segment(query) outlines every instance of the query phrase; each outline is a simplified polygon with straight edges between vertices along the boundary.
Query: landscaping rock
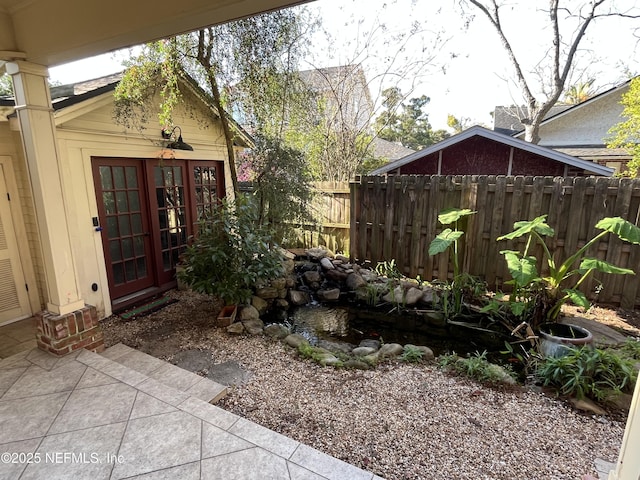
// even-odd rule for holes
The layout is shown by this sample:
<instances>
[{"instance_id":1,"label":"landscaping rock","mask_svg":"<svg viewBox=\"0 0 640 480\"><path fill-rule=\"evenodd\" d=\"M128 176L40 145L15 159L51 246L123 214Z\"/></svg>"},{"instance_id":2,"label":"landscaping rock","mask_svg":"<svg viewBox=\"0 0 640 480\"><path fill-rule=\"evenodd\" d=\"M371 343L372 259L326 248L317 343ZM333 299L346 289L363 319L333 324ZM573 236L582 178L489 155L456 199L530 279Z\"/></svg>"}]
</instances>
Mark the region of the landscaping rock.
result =
<instances>
[{"instance_id":1,"label":"landscaping rock","mask_svg":"<svg viewBox=\"0 0 640 480\"><path fill-rule=\"evenodd\" d=\"M348 278L348 274L341 270L337 269L332 269L334 270L329 270L324 274L327 278L336 282L343 282Z\"/></svg>"},{"instance_id":2,"label":"landscaping rock","mask_svg":"<svg viewBox=\"0 0 640 480\"><path fill-rule=\"evenodd\" d=\"M289 302L286 300L282 298L280 298L275 300L274 305L277 308L287 310L289 307Z\"/></svg>"},{"instance_id":3,"label":"landscaping rock","mask_svg":"<svg viewBox=\"0 0 640 480\"><path fill-rule=\"evenodd\" d=\"M271 286L266 287L260 288L256 290L256 296L258 296L264 299L273 299L278 298L279 294L279 290Z\"/></svg>"},{"instance_id":4,"label":"landscaping rock","mask_svg":"<svg viewBox=\"0 0 640 480\"><path fill-rule=\"evenodd\" d=\"M377 352L361 357L361 360L369 365L374 366L378 363L379 359L379 354L380 353Z\"/></svg>"},{"instance_id":5,"label":"landscaping rock","mask_svg":"<svg viewBox=\"0 0 640 480\"><path fill-rule=\"evenodd\" d=\"M425 303L432 304L434 300L434 292L432 288L428 287L424 287L423 291L423 295L421 301L421 302Z\"/></svg>"},{"instance_id":6,"label":"landscaping rock","mask_svg":"<svg viewBox=\"0 0 640 480\"><path fill-rule=\"evenodd\" d=\"M404 290L401 286L397 286L382 297L382 300L388 303L397 304L402 304L404 297Z\"/></svg>"},{"instance_id":7,"label":"landscaping rock","mask_svg":"<svg viewBox=\"0 0 640 480\"><path fill-rule=\"evenodd\" d=\"M345 368L364 370L368 370L371 366L369 364L363 361L356 359L350 359L345 362L344 365Z\"/></svg>"},{"instance_id":8,"label":"landscaping rock","mask_svg":"<svg viewBox=\"0 0 640 480\"><path fill-rule=\"evenodd\" d=\"M333 258L334 256L333 252L329 250L324 247L317 247L306 250L306 253L310 258L318 261L326 257Z\"/></svg>"},{"instance_id":9,"label":"landscaping rock","mask_svg":"<svg viewBox=\"0 0 640 480\"><path fill-rule=\"evenodd\" d=\"M260 315L259 311L252 305L242 307L239 318L243 323L246 321L259 319Z\"/></svg>"},{"instance_id":10,"label":"landscaping rock","mask_svg":"<svg viewBox=\"0 0 640 480\"><path fill-rule=\"evenodd\" d=\"M288 336L284 338L284 342L288 345L296 349L298 349L301 344L307 343L308 345L308 341L302 335L298 334L289 334Z\"/></svg>"},{"instance_id":11,"label":"landscaping rock","mask_svg":"<svg viewBox=\"0 0 640 480\"><path fill-rule=\"evenodd\" d=\"M276 290L281 290L285 288L286 283L286 279L284 278L279 278L271 281L271 285L272 287L278 289Z\"/></svg>"},{"instance_id":12,"label":"landscaping rock","mask_svg":"<svg viewBox=\"0 0 640 480\"><path fill-rule=\"evenodd\" d=\"M495 378L502 383L508 385L515 385L516 383L515 379L502 367L499 365L492 363L488 365L487 370L493 375L491 376Z\"/></svg>"},{"instance_id":13,"label":"landscaping rock","mask_svg":"<svg viewBox=\"0 0 640 480\"><path fill-rule=\"evenodd\" d=\"M230 361L219 364L213 365L209 370L207 377L211 380L222 385L229 386L239 385L247 381L251 377L251 373L243 369L240 364L234 361Z\"/></svg>"},{"instance_id":14,"label":"landscaping rock","mask_svg":"<svg viewBox=\"0 0 640 480\"><path fill-rule=\"evenodd\" d=\"M259 313L259 315L262 315L267 311L269 304L267 301L262 298L257 296L253 296L252 299L251 304Z\"/></svg>"},{"instance_id":15,"label":"landscaping rock","mask_svg":"<svg viewBox=\"0 0 640 480\"><path fill-rule=\"evenodd\" d=\"M379 340L371 339L364 339L360 342L359 347L368 347L372 348L377 351L380 347L381 343Z\"/></svg>"},{"instance_id":16,"label":"landscaping rock","mask_svg":"<svg viewBox=\"0 0 640 480\"><path fill-rule=\"evenodd\" d=\"M236 322L227 327L227 331L228 333L237 335L245 333L245 329L242 323L240 322Z\"/></svg>"},{"instance_id":17,"label":"landscaping rock","mask_svg":"<svg viewBox=\"0 0 640 480\"><path fill-rule=\"evenodd\" d=\"M353 348L350 344L343 342L336 342L325 340L321 340L318 342L318 346L332 352L337 353L335 352L347 354L351 353Z\"/></svg>"},{"instance_id":18,"label":"landscaping rock","mask_svg":"<svg viewBox=\"0 0 640 480\"><path fill-rule=\"evenodd\" d=\"M375 282L379 277L376 273L368 269L360 269L359 273L366 282L369 283Z\"/></svg>"},{"instance_id":19,"label":"landscaping rock","mask_svg":"<svg viewBox=\"0 0 640 480\"><path fill-rule=\"evenodd\" d=\"M295 263L293 259L287 259L283 261L283 264L284 270L286 274L290 274L294 271L295 267Z\"/></svg>"},{"instance_id":20,"label":"landscaping rock","mask_svg":"<svg viewBox=\"0 0 640 480\"><path fill-rule=\"evenodd\" d=\"M359 287L367 285L367 281L359 274L355 273L348 274L346 281L346 285L350 290L354 291L358 289Z\"/></svg>"},{"instance_id":21,"label":"landscaping rock","mask_svg":"<svg viewBox=\"0 0 640 480\"><path fill-rule=\"evenodd\" d=\"M370 347L362 346L356 348L352 350L352 354L358 357L366 356L376 352L378 350L377 349Z\"/></svg>"},{"instance_id":22,"label":"landscaping rock","mask_svg":"<svg viewBox=\"0 0 640 480\"><path fill-rule=\"evenodd\" d=\"M412 344L408 344L404 346L405 349L410 348L416 349L422 352L422 360L424 361L428 361L432 360L436 357L435 356L433 352L429 347L423 346L417 346Z\"/></svg>"},{"instance_id":23,"label":"landscaping rock","mask_svg":"<svg viewBox=\"0 0 640 480\"><path fill-rule=\"evenodd\" d=\"M340 261L344 263L345 263L349 262L349 258L341 254L336 254L335 257L335 259Z\"/></svg>"},{"instance_id":24,"label":"landscaping rock","mask_svg":"<svg viewBox=\"0 0 640 480\"><path fill-rule=\"evenodd\" d=\"M315 270L310 270L312 271L308 271L304 272L302 276L305 282L305 283L309 284L314 283L319 283L322 281L322 277L320 273L319 272Z\"/></svg>"},{"instance_id":25,"label":"landscaping rock","mask_svg":"<svg viewBox=\"0 0 640 480\"><path fill-rule=\"evenodd\" d=\"M573 407L577 409L598 415L605 415L606 412L592 401L588 399L578 399L573 397L569 399L569 401Z\"/></svg>"},{"instance_id":26,"label":"landscaping rock","mask_svg":"<svg viewBox=\"0 0 640 480\"><path fill-rule=\"evenodd\" d=\"M380 358L389 358L398 356L402 354L404 350L403 346L399 344L395 343L389 343L381 346L378 352Z\"/></svg>"},{"instance_id":27,"label":"landscaping rock","mask_svg":"<svg viewBox=\"0 0 640 480\"><path fill-rule=\"evenodd\" d=\"M286 288L291 289L295 287L297 283L297 277L294 275L288 275L286 278Z\"/></svg>"},{"instance_id":28,"label":"landscaping rock","mask_svg":"<svg viewBox=\"0 0 640 480\"><path fill-rule=\"evenodd\" d=\"M298 306L302 305L306 305L310 300L308 293L296 290L289 290L289 299L292 304Z\"/></svg>"},{"instance_id":29,"label":"landscaping rock","mask_svg":"<svg viewBox=\"0 0 640 480\"><path fill-rule=\"evenodd\" d=\"M288 336L290 332L284 325L280 324L271 324L264 327L264 334L272 338L279 339L283 339Z\"/></svg>"},{"instance_id":30,"label":"landscaping rock","mask_svg":"<svg viewBox=\"0 0 640 480\"><path fill-rule=\"evenodd\" d=\"M252 335L258 335L262 334L264 329L264 325L263 321L259 319L254 319L242 321L243 326L248 333Z\"/></svg>"},{"instance_id":31,"label":"landscaping rock","mask_svg":"<svg viewBox=\"0 0 640 480\"><path fill-rule=\"evenodd\" d=\"M424 313L424 317L428 324L432 326L439 327L446 327L447 323L446 319L443 313L439 311L430 311Z\"/></svg>"},{"instance_id":32,"label":"landscaping rock","mask_svg":"<svg viewBox=\"0 0 640 480\"><path fill-rule=\"evenodd\" d=\"M336 366L341 364L342 362L336 357L333 354L329 353L322 353L317 356L316 361L320 364L324 366Z\"/></svg>"},{"instance_id":33,"label":"landscaping rock","mask_svg":"<svg viewBox=\"0 0 640 480\"><path fill-rule=\"evenodd\" d=\"M421 289L414 287L410 287L405 293L405 300L404 302L406 306L413 306L417 303L422 299L424 293Z\"/></svg>"},{"instance_id":34,"label":"landscaping rock","mask_svg":"<svg viewBox=\"0 0 640 480\"><path fill-rule=\"evenodd\" d=\"M326 270L332 270L336 268L330 259L326 257L325 257L320 260L320 262L321 266Z\"/></svg>"},{"instance_id":35,"label":"landscaping rock","mask_svg":"<svg viewBox=\"0 0 640 480\"><path fill-rule=\"evenodd\" d=\"M321 301L333 302L339 300L341 292L337 287L333 289L323 290L318 290L317 293L318 299Z\"/></svg>"}]
</instances>

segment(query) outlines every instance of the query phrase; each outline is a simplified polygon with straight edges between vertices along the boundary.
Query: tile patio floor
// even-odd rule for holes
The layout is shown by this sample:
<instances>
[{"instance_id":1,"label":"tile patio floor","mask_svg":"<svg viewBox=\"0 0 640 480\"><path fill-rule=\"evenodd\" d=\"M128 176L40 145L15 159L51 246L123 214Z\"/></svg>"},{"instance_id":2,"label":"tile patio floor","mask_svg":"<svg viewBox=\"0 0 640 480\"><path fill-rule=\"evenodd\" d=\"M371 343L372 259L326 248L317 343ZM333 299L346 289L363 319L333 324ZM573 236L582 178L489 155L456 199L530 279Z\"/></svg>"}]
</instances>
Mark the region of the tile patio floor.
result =
<instances>
[{"instance_id":1,"label":"tile patio floor","mask_svg":"<svg viewBox=\"0 0 640 480\"><path fill-rule=\"evenodd\" d=\"M272 479L293 480L381 480L380 478L201 400L191 380L186 382L186 392L161 384L153 375L160 367L145 363L142 367L148 374L134 370L103 356L85 350L60 358L30 347L21 325L10 326L8 334L0 326L0 342L5 342L6 337L15 341L14 346L7 341L6 349L23 349L0 361L0 480L53 479L143 479L150 480L173 479L268 480ZM116 349L110 356L132 358L133 353ZM180 380L172 377L172 385L179 386Z\"/></svg>"}]
</instances>

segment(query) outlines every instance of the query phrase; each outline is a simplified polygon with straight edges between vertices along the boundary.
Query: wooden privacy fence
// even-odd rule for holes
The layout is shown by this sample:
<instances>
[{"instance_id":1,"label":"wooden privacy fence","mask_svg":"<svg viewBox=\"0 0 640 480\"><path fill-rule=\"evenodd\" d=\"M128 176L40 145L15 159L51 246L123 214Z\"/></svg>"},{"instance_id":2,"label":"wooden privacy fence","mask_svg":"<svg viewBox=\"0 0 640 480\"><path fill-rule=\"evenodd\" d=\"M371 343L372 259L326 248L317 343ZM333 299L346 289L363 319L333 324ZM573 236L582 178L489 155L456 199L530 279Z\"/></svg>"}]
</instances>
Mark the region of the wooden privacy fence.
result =
<instances>
[{"instance_id":1,"label":"wooden privacy fence","mask_svg":"<svg viewBox=\"0 0 640 480\"><path fill-rule=\"evenodd\" d=\"M546 242L556 260L564 260L599 232L594 226L601 219L608 216L620 216L638 225L640 206L640 180L598 177L555 178L547 177L461 176L378 176L357 178L351 185L351 207L350 256L357 261L369 260L373 263L395 259L400 271L410 277L419 276L426 280L452 278L452 269L448 252L431 257L427 253L430 242L443 228L437 221L438 212L447 207L469 208L477 212L466 219L462 265L462 271L484 279L491 289L501 289L510 278L504 258L499 252L504 249L521 250L525 239L497 242L495 238L512 231L514 222L548 214L547 221L557 234ZM596 272L581 288L590 298L602 303L621 304L625 309L639 305L640 275L607 275ZM625 243L609 234L587 254L640 273L640 246ZM540 258L542 251L538 248L536 255ZM602 287L596 297L599 281Z\"/></svg>"},{"instance_id":2,"label":"wooden privacy fence","mask_svg":"<svg viewBox=\"0 0 640 480\"><path fill-rule=\"evenodd\" d=\"M349 182L314 182L313 186L315 193L311 209L316 223L302 225L299 230L297 246L307 248L323 245L335 252L349 253L350 211L350 191Z\"/></svg>"}]
</instances>

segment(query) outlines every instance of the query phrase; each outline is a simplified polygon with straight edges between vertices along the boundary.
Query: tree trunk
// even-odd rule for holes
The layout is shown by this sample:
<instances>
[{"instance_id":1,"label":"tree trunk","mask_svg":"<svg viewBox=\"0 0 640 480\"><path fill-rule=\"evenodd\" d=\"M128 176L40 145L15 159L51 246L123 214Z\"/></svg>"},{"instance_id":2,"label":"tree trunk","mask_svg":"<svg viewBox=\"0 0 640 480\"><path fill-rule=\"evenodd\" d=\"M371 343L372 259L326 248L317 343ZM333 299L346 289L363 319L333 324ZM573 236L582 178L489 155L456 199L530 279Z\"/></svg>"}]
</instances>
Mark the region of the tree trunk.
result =
<instances>
[{"instance_id":1,"label":"tree trunk","mask_svg":"<svg viewBox=\"0 0 640 480\"><path fill-rule=\"evenodd\" d=\"M225 112L221 104L221 98L218 86L213 72L209 68L208 73L209 81L215 106L219 113L225 139L229 161L229 167L233 189L236 196L239 192L237 178L237 174L235 162L235 152L233 142L233 138Z\"/></svg>"}]
</instances>

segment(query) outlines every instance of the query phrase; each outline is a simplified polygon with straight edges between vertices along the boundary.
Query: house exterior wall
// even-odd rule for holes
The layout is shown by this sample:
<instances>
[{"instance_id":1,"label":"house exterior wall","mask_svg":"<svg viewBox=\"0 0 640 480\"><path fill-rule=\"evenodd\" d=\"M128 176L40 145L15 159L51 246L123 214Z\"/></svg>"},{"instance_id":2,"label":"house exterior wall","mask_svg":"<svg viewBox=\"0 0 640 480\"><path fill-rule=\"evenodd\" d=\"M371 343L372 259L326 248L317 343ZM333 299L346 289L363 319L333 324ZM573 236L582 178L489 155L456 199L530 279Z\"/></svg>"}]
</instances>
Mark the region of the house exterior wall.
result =
<instances>
[{"instance_id":1,"label":"house exterior wall","mask_svg":"<svg viewBox=\"0 0 640 480\"><path fill-rule=\"evenodd\" d=\"M15 233L19 244L21 260L26 282L29 287L29 294L31 306L34 313L45 306L46 286L42 256L28 174L19 132L14 130L10 122L6 121L0 121L0 156L8 159L9 168L11 177L7 179L9 193L15 202L13 210L15 214L14 221Z\"/></svg>"},{"instance_id":2,"label":"house exterior wall","mask_svg":"<svg viewBox=\"0 0 640 480\"><path fill-rule=\"evenodd\" d=\"M79 286L84 302L96 307L100 318L111 314L111 304L101 234L96 231L91 219L99 216L92 171L92 157L106 157L136 159L157 159L224 160L225 173L228 177L228 164L220 123L210 119L210 113L203 110L194 115L193 107L188 110L180 109L174 114L174 123L180 126L184 141L194 146L194 151L172 151L161 148L160 126L151 122L142 134L135 131L128 131L113 122L113 94L105 94L92 102L75 105L57 113L56 117L58 142L62 165L63 189L68 210L70 235L77 264ZM228 189L232 182L227 178L225 183ZM91 288L94 283L98 286L96 292Z\"/></svg>"},{"instance_id":3,"label":"house exterior wall","mask_svg":"<svg viewBox=\"0 0 640 480\"><path fill-rule=\"evenodd\" d=\"M552 120L547 124L540 127L539 135L541 139L538 145L555 147L585 145L604 145L610 128L622 120L621 114L624 109L620 103L622 95L628 90L628 86L614 91L580 107L571 110Z\"/></svg>"}]
</instances>

